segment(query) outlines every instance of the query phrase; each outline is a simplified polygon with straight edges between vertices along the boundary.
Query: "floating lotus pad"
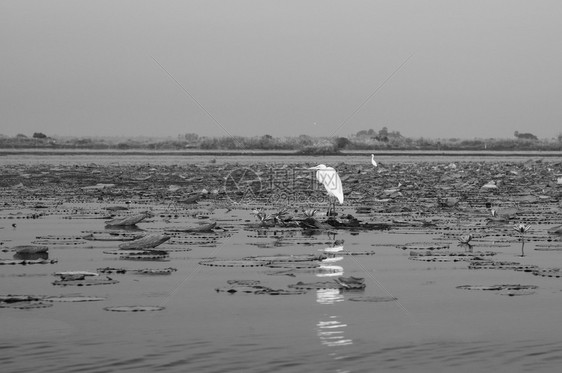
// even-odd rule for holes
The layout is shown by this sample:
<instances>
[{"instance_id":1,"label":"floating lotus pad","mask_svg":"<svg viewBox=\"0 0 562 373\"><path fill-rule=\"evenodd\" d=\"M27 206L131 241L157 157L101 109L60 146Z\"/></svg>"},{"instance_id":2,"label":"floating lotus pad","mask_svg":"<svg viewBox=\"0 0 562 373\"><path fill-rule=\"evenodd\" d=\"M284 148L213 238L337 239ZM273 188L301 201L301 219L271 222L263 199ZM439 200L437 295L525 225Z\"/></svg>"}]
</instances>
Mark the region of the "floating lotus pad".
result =
<instances>
[{"instance_id":1,"label":"floating lotus pad","mask_svg":"<svg viewBox=\"0 0 562 373\"><path fill-rule=\"evenodd\" d=\"M114 255L118 255L120 259L124 260L143 261L169 261L169 255L167 251L157 250L117 250L113 251L104 251L104 253Z\"/></svg>"},{"instance_id":2,"label":"floating lotus pad","mask_svg":"<svg viewBox=\"0 0 562 373\"><path fill-rule=\"evenodd\" d=\"M539 269L539 267L535 265L523 265L520 263L516 262L498 261L494 261L485 260L481 261L471 261L468 267L470 269L492 269L513 270L527 272L532 272Z\"/></svg>"},{"instance_id":3,"label":"floating lotus pad","mask_svg":"<svg viewBox=\"0 0 562 373\"><path fill-rule=\"evenodd\" d=\"M207 246L216 245L216 244L218 240L217 239L195 240L188 240L174 239L174 241L172 242L168 242L168 245L186 245L203 246ZM159 248L160 250L164 250L172 252L173 251L190 251L193 249L185 247L179 248L170 248L166 247L168 248Z\"/></svg>"},{"instance_id":4,"label":"floating lotus pad","mask_svg":"<svg viewBox=\"0 0 562 373\"><path fill-rule=\"evenodd\" d=\"M243 293L247 294L266 295L299 295L307 293L307 290L285 289L273 289L265 287L261 287L234 287L216 288L215 290L218 292L226 292L230 294Z\"/></svg>"},{"instance_id":5,"label":"floating lotus pad","mask_svg":"<svg viewBox=\"0 0 562 373\"><path fill-rule=\"evenodd\" d=\"M110 215L106 215L100 216L96 213L92 213L88 214L75 214L68 216L61 217L64 219L69 219L67 220L76 219L110 219L113 217Z\"/></svg>"},{"instance_id":6,"label":"floating lotus pad","mask_svg":"<svg viewBox=\"0 0 562 373\"><path fill-rule=\"evenodd\" d=\"M166 255L149 253L148 252L146 253L127 254L119 257L119 259L125 260L140 261L170 261L168 253L164 254Z\"/></svg>"},{"instance_id":7,"label":"floating lotus pad","mask_svg":"<svg viewBox=\"0 0 562 373\"><path fill-rule=\"evenodd\" d=\"M270 290L271 289L266 287L258 285L246 286L239 285L241 286L233 286L221 288L216 288L215 291L219 293L221 292L225 292L231 294L239 293L248 294L266 294L268 290Z\"/></svg>"},{"instance_id":8,"label":"floating lotus pad","mask_svg":"<svg viewBox=\"0 0 562 373\"><path fill-rule=\"evenodd\" d=\"M105 222L106 226L130 226L135 225L140 222L144 220L148 217L148 215L144 213L140 214L122 218L116 218Z\"/></svg>"},{"instance_id":9,"label":"floating lotus pad","mask_svg":"<svg viewBox=\"0 0 562 373\"><path fill-rule=\"evenodd\" d=\"M10 295L0 295L0 302L5 303L27 302L36 301L40 301L44 298L43 296L23 295L14 295L8 294Z\"/></svg>"},{"instance_id":10,"label":"floating lotus pad","mask_svg":"<svg viewBox=\"0 0 562 373\"><path fill-rule=\"evenodd\" d=\"M532 290L538 289L538 286L534 285L508 284L500 284L496 285L466 285L456 286L457 289L469 290L473 290L496 291L503 292L503 295L523 295L532 294ZM521 292L521 294L516 294L517 292Z\"/></svg>"},{"instance_id":11,"label":"floating lotus pad","mask_svg":"<svg viewBox=\"0 0 562 373\"><path fill-rule=\"evenodd\" d=\"M109 242L118 241L133 241L143 237L137 234L117 233L90 233L81 237L83 240L94 241L111 241Z\"/></svg>"},{"instance_id":12,"label":"floating lotus pad","mask_svg":"<svg viewBox=\"0 0 562 373\"><path fill-rule=\"evenodd\" d=\"M538 269L532 272L535 275L543 277L549 277L562 278L562 268L552 268L548 269Z\"/></svg>"},{"instance_id":13,"label":"floating lotus pad","mask_svg":"<svg viewBox=\"0 0 562 373\"><path fill-rule=\"evenodd\" d=\"M548 229L547 231L549 234L558 235L562 235L562 225L560 225Z\"/></svg>"},{"instance_id":14,"label":"floating lotus pad","mask_svg":"<svg viewBox=\"0 0 562 373\"><path fill-rule=\"evenodd\" d=\"M186 247L159 247L158 250L160 252L172 253L173 252L187 252L192 251L192 248ZM203 247L210 247L203 244L201 244L196 246Z\"/></svg>"},{"instance_id":15,"label":"floating lotus pad","mask_svg":"<svg viewBox=\"0 0 562 373\"><path fill-rule=\"evenodd\" d=\"M374 251L355 251L344 250L334 253L326 253L329 255L338 256L342 255L353 256L369 256L374 255L377 253Z\"/></svg>"},{"instance_id":16,"label":"floating lotus pad","mask_svg":"<svg viewBox=\"0 0 562 373\"><path fill-rule=\"evenodd\" d=\"M83 240L84 239L66 240L62 241L50 240L40 239L42 240L36 240L32 241L33 244L42 245L49 245L64 246L62 245L71 246L82 245L86 244L87 241Z\"/></svg>"},{"instance_id":17,"label":"floating lotus pad","mask_svg":"<svg viewBox=\"0 0 562 373\"><path fill-rule=\"evenodd\" d=\"M29 309L44 308L52 307L52 303L46 303L38 301L22 301L20 302L14 303L10 303L0 302L0 308L25 309Z\"/></svg>"},{"instance_id":18,"label":"floating lotus pad","mask_svg":"<svg viewBox=\"0 0 562 373\"><path fill-rule=\"evenodd\" d=\"M227 282L229 285L238 286L252 286L259 285L261 281L257 280L227 280Z\"/></svg>"},{"instance_id":19,"label":"floating lotus pad","mask_svg":"<svg viewBox=\"0 0 562 373\"><path fill-rule=\"evenodd\" d=\"M148 235L136 240L123 243L118 246L121 249L127 250L134 249L152 249L169 240L172 237L158 234L154 234L152 235Z\"/></svg>"},{"instance_id":20,"label":"floating lotus pad","mask_svg":"<svg viewBox=\"0 0 562 373\"><path fill-rule=\"evenodd\" d=\"M0 308L25 309L45 308L53 306L51 304L42 302L44 296L20 295L0 295Z\"/></svg>"},{"instance_id":21,"label":"floating lotus pad","mask_svg":"<svg viewBox=\"0 0 562 373\"><path fill-rule=\"evenodd\" d=\"M494 256L498 254L496 252L488 251L457 252L453 251L447 251L431 250L424 253L418 252L416 251L412 251L408 254L411 256L444 256L457 257L461 257L472 260L476 257L485 257Z\"/></svg>"},{"instance_id":22,"label":"floating lotus pad","mask_svg":"<svg viewBox=\"0 0 562 373\"><path fill-rule=\"evenodd\" d=\"M239 294L237 293L247 294L264 295L262 294L271 295L296 295L305 294L307 290L287 289L274 289L261 285L259 280L230 280L226 282L231 286L220 288L216 288L215 291L219 293L223 292L231 294Z\"/></svg>"},{"instance_id":23,"label":"floating lotus pad","mask_svg":"<svg viewBox=\"0 0 562 373\"><path fill-rule=\"evenodd\" d=\"M259 261L253 260L216 260L206 260L198 262L200 265L218 267L262 267L267 266L270 262L258 260Z\"/></svg>"},{"instance_id":24,"label":"floating lotus pad","mask_svg":"<svg viewBox=\"0 0 562 373\"><path fill-rule=\"evenodd\" d=\"M155 275L168 275L178 270L175 268L168 268L154 269L150 268L140 269L132 269L118 268L107 267L103 268L99 268L96 270L100 273L119 274L124 274L128 273L132 274Z\"/></svg>"},{"instance_id":25,"label":"floating lotus pad","mask_svg":"<svg viewBox=\"0 0 562 373\"><path fill-rule=\"evenodd\" d=\"M118 249L120 250L104 251L103 252L103 253L108 254L121 256L125 255L129 255L133 256L138 255L161 255L165 256L168 255L168 251L162 250L130 250Z\"/></svg>"},{"instance_id":26,"label":"floating lotus pad","mask_svg":"<svg viewBox=\"0 0 562 373\"><path fill-rule=\"evenodd\" d=\"M165 309L165 307L161 306L141 306L138 305L134 306L116 306L104 307L103 309L107 311L118 312L142 312L161 311Z\"/></svg>"},{"instance_id":27,"label":"floating lotus pad","mask_svg":"<svg viewBox=\"0 0 562 373\"><path fill-rule=\"evenodd\" d=\"M216 240L220 238L227 238L232 236L232 233L226 232L215 232L211 235L203 233L195 232L190 232L186 234L170 232L169 236L178 237L183 237L188 239L209 240Z\"/></svg>"},{"instance_id":28,"label":"floating lotus pad","mask_svg":"<svg viewBox=\"0 0 562 373\"><path fill-rule=\"evenodd\" d=\"M216 222L211 222L211 223L200 225L202 226L179 229L169 229L166 231L175 232L185 232L189 233L206 232L212 232L215 227L216 229Z\"/></svg>"},{"instance_id":29,"label":"floating lotus pad","mask_svg":"<svg viewBox=\"0 0 562 373\"><path fill-rule=\"evenodd\" d=\"M389 296L362 296L358 297L351 297L348 299L349 301L362 302L372 302L376 303L383 302L389 302L398 300L398 298Z\"/></svg>"},{"instance_id":30,"label":"floating lotus pad","mask_svg":"<svg viewBox=\"0 0 562 373\"><path fill-rule=\"evenodd\" d=\"M59 296L49 296L44 298L44 301L51 302L81 302L102 301L106 299L107 298L101 297L88 296L72 295L63 295Z\"/></svg>"},{"instance_id":31,"label":"floating lotus pad","mask_svg":"<svg viewBox=\"0 0 562 373\"><path fill-rule=\"evenodd\" d=\"M360 290L365 288L364 280L360 278L350 277L341 277L335 279L332 281L322 281L310 283L298 282L295 284L290 284L289 288L300 290L309 290L330 289L353 290Z\"/></svg>"},{"instance_id":32,"label":"floating lotus pad","mask_svg":"<svg viewBox=\"0 0 562 373\"><path fill-rule=\"evenodd\" d=\"M53 285L58 286L83 286L104 285L117 284L119 281L112 279L108 277L91 277L89 278L85 278L81 280L57 280L53 282Z\"/></svg>"},{"instance_id":33,"label":"floating lotus pad","mask_svg":"<svg viewBox=\"0 0 562 373\"><path fill-rule=\"evenodd\" d=\"M43 264L54 264L58 262L58 260L56 259L49 259L51 260L46 259L24 260L1 259L0 259L0 265L22 265Z\"/></svg>"},{"instance_id":34,"label":"floating lotus pad","mask_svg":"<svg viewBox=\"0 0 562 373\"><path fill-rule=\"evenodd\" d=\"M84 240L84 236L78 235L43 235L39 236L35 236L36 240L42 240L51 242L55 243L59 243L62 241L80 241Z\"/></svg>"},{"instance_id":35,"label":"floating lotus pad","mask_svg":"<svg viewBox=\"0 0 562 373\"><path fill-rule=\"evenodd\" d=\"M472 253L468 252L448 252L428 251L425 253L420 253L412 251L409 255L408 259L412 260L430 262L448 262L473 261L478 258L497 255L493 252L476 252Z\"/></svg>"},{"instance_id":36,"label":"floating lotus pad","mask_svg":"<svg viewBox=\"0 0 562 373\"><path fill-rule=\"evenodd\" d=\"M408 259L417 261L432 262L458 262L470 260L468 259L459 257L447 256L429 256L426 255L422 256L409 256Z\"/></svg>"},{"instance_id":37,"label":"floating lotus pad","mask_svg":"<svg viewBox=\"0 0 562 373\"><path fill-rule=\"evenodd\" d=\"M350 277L340 277L333 279L341 286L346 289L364 289L365 287L364 278L360 278L352 276L348 276Z\"/></svg>"},{"instance_id":38,"label":"floating lotus pad","mask_svg":"<svg viewBox=\"0 0 562 373\"><path fill-rule=\"evenodd\" d=\"M294 262L291 261L287 262L279 261L275 261L266 264L267 267L273 268L296 269L313 269L318 268L320 267L320 263L316 261L312 262L313 261L309 262L302 261Z\"/></svg>"},{"instance_id":39,"label":"floating lotus pad","mask_svg":"<svg viewBox=\"0 0 562 373\"><path fill-rule=\"evenodd\" d=\"M243 260L256 260L270 262L301 262L320 261L328 257L324 255L302 254L300 255L284 255L262 256L255 256L251 257L243 258Z\"/></svg>"},{"instance_id":40,"label":"floating lotus pad","mask_svg":"<svg viewBox=\"0 0 562 373\"><path fill-rule=\"evenodd\" d=\"M413 243L408 243L404 245L398 246L397 247L402 249L405 250L409 249L410 250L438 250L449 249L451 245L447 244L428 243L420 242L411 242Z\"/></svg>"},{"instance_id":41,"label":"floating lotus pad","mask_svg":"<svg viewBox=\"0 0 562 373\"><path fill-rule=\"evenodd\" d=\"M534 250L539 251L562 251L562 245L536 245L534 249Z\"/></svg>"},{"instance_id":42,"label":"floating lotus pad","mask_svg":"<svg viewBox=\"0 0 562 373\"><path fill-rule=\"evenodd\" d=\"M82 280L86 278L87 277L98 276L98 273L94 272L84 271L60 271L62 272L58 272L54 273L55 276L59 276L63 281L72 280Z\"/></svg>"},{"instance_id":43,"label":"floating lotus pad","mask_svg":"<svg viewBox=\"0 0 562 373\"><path fill-rule=\"evenodd\" d=\"M505 248L510 247L513 245L506 243L499 243L496 241L493 242L495 243L489 243L481 244L482 241L478 241L478 247L482 249L493 248Z\"/></svg>"},{"instance_id":44,"label":"floating lotus pad","mask_svg":"<svg viewBox=\"0 0 562 373\"><path fill-rule=\"evenodd\" d=\"M498 291L504 289L503 285L461 285L456 287L457 289L470 290L479 290L494 291Z\"/></svg>"},{"instance_id":45,"label":"floating lotus pad","mask_svg":"<svg viewBox=\"0 0 562 373\"><path fill-rule=\"evenodd\" d=\"M499 295L514 296L516 296L531 295L536 293L536 291L529 289L503 289L498 292Z\"/></svg>"},{"instance_id":46,"label":"floating lotus pad","mask_svg":"<svg viewBox=\"0 0 562 373\"><path fill-rule=\"evenodd\" d=\"M39 245L41 246L33 245L19 245L21 246L16 246L11 249L19 254L31 254L46 253L48 252L48 248L47 246Z\"/></svg>"},{"instance_id":47,"label":"floating lotus pad","mask_svg":"<svg viewBox=\"0 0 562 373\"><path fill-rule=\"evenodd\" d=\"M300 282L300 281L295 284L291 284L287 287L299 290L310 290L331 289L341 289L342 287L341 285L334 281L321 281L309 283Z\"/></svg>"}]
</instances>

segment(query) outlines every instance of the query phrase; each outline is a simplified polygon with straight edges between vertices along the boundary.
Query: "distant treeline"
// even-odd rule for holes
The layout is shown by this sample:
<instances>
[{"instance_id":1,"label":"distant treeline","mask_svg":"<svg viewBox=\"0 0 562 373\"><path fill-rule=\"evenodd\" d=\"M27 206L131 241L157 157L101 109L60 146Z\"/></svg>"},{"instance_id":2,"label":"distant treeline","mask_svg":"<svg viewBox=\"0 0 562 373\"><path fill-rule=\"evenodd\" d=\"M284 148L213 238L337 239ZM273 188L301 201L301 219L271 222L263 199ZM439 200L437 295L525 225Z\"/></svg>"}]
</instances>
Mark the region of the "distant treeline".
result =
<instances>
[{"instance_id":1,"label":"distant treeline","mask_svg":"<svg viewBox=\"0 0 562 373\"><path fill-rule=\"evenodd\" d=\"M390 132L385 128L379 131L368 130L360 131L356 134L346 137L313 137L306 135L278 138L268 135L253 137L228 136L220 137L205 137L194 134L188 134L180 135L175 138L160 139L156 138L132 138L128 139L118 138L56 138L47 136L42 133L35 133L30 137L20 134L14 137L0 136L0 149L23 149L36 148L53 149L132 150L183 150L188 149L211 150L275 150L292 151L311 154L326 154L349 150L381 151L388 150L484 150L511 151L515 150L558 151L562 150L562 135L551 139L539 139L529 134L521 134L515 131L515 137L510 139L476 138L470 140L454 138L446 139L416 138L403 137L399 132Z\"/></svg>"}]
</instances>

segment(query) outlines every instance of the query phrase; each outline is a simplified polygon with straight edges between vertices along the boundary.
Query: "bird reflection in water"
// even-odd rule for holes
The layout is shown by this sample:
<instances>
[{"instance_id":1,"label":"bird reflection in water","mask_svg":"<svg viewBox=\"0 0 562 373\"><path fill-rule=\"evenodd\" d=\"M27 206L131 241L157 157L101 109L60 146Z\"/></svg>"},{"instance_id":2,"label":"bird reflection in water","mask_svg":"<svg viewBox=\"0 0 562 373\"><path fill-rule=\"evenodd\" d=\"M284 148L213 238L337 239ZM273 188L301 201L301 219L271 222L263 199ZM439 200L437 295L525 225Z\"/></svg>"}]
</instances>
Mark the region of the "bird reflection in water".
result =
<instances>
[{"instance_id":1,"label":"bird reflection in water","mask_svg":"<svg viewBox=\"0 0 562 373\"><path fill-rule=\"evenodd\" d=\"M344 330L347 324L343 323L338 320L339 316L333 315L325 315L317 322L317 334L322 344L331 347L343 346L353 344L352 339L347 339L344 335ZM334 256L337 252L343 251L343 245L326 248L324 252L334 255L333 257L328 258L323 261L316 276L322 277L343 276L343 267L333 264L342 260L343 256ZM316 301L320 304L329 306L344 301L344 297L341 293L340 289L318 289Z\"/></svg>"},{"instance_id":2,"label":"bird reflection in water","mask_svg":"<svg viewBox=\"0 0 562 373\"><path fill-rule=\"evenodd\" d=\"M322 277L343 276L343 267L335 264L343 259L343 256L337 256L337 253L343 251L344 248L342 244L337 246L331 247L324 249L324 253L331 255L321 262L316 274L317 277ZM332 290L331 288L327 290Z\"/></svg>"}]
</instances>

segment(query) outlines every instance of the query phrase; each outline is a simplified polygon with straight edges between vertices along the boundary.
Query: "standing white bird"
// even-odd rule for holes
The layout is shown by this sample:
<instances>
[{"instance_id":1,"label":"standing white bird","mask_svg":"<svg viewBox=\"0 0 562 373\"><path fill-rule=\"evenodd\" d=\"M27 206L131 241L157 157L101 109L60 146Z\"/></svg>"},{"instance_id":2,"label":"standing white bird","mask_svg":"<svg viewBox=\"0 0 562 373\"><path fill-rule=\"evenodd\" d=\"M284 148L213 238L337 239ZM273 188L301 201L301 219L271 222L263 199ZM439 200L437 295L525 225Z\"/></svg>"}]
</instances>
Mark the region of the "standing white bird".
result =
<instances>
[{"instance_id":1,"label":"standing white bird","mask_svg":"<svg viewBox=\"0 0 562 373\"><path fill-rule=\"evenodd\" d=\"M374 158L374 154L371 154L371 162L374 167L377 167L378 165Z\"/></svg>"},{"instance_id":2,"label":"standing white bird","mask_svg":"<svg viewBox=\"0 0 562 373\"><path fill-rule=\"evenodd\" d=\"M312 170L316 170L316 178L319 183L323 184L327 192L329 200L330 199L328 211L327 216L335 215L335 200L333 201L331 200L331 196L336 197L340 204L343 204L344 200L343 190L341 180L335 169L331 167L327 167L324 163L314 167L308 168Z\"/></svg>"}]
</instances>

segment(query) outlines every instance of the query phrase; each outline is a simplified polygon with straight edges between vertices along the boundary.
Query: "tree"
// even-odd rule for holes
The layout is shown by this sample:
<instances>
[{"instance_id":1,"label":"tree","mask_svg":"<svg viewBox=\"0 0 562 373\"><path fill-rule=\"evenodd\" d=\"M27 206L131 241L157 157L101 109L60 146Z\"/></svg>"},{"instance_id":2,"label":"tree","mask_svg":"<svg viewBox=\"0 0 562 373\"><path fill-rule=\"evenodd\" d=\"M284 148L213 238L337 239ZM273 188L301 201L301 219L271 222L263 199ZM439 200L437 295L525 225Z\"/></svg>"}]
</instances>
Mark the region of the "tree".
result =
<instances>
[{"instance_id":1,"label":"tree","mask_svg":"<svg viewBox=\"0 0 562 373\"><path fill-rule=\"evenodd\" d=\"M40 132L35 132L32 137L36 139L44 139L48 137L44 134Z\"/></svg>"},{"instance_id":2,"label":"tree","mask_svg":"<svg viewBox=\"0 0 562 373\"><path fill-rule=\"evenodd\" d=\"M190 143L196 142L200 139L199 138L198 134L192 133L188 133L184 135L184 139L188 142L192 142Z\"/></svg>"},{"instance_id":3,"label":"tree","mask_svg":"<svg viewBox=\"0 0 562 373\"><path fill-rule=\"evenodd\" d=\"M337 150L345 148L346 146L350 144L350 140L344 137L338 137L336 140L335 145Z\"/></svg>"},{"instance_id":4,"label":"tree","mask_svg":"<svg viewBox=\"0 0 562 373\"><path fill-rule=\"evenodd\" d=\"M517 131L515 131L514 134L515 137L519 139L536 140L538 140L537 136L534 135L530 133L520 133Z\"/></svg>"},{"instance_id":5,"label":"tree","mask_svg":"<svg viewBox=\"0 0 562 373\"><path fill-rule=\"evenodd\" d=\"M388 129L386 126L384 127L380 130L379 129L378 135L381 139L382 138L388 137Z\"/></svg>"}]
</instances>

